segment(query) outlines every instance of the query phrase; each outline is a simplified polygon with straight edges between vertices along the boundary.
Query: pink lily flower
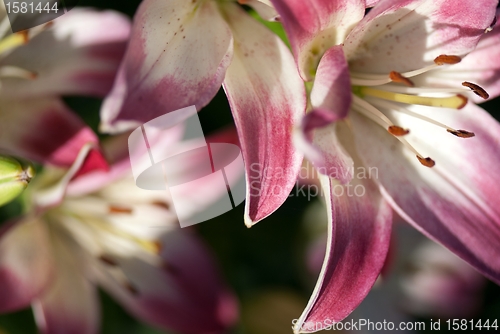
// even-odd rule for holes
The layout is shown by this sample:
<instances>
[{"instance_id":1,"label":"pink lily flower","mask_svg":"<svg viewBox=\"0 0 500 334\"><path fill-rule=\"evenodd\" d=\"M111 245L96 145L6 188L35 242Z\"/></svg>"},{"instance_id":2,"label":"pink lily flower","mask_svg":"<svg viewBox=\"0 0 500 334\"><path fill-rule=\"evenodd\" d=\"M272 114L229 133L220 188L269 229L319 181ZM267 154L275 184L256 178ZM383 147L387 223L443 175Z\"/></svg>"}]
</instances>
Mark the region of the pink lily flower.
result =
<instances>
[{"instance_id":1,"label":"pink lily flower","mask_svg":"<svg viewBox=\"0 0 500 334\"><path fill-rule=\"evenodd\" d=\"M136 187L132 175L127 148L127 136L118 136L104 143L103 148L106 157L113 163L109 171L95 170L75 178L92 148L88 143L83 148L70 169L46 168L28 191L33 208L23 217L7 225L0 233L0 311L6 312L32 305L37 324L42 333L99 333L99 303L96 285L100 286L118 301L133 315L155 326L184 333L219 333L236 320L237 312L234 297L227 290L221 279L209 252L191 230L179 228L171 200L164 191L147 191ZM176 136L168 133L150 142L167 147L175 143ZM148 154L137 150L131 156L140 157Z\"/></svg>"},{"instance_id":2,"label":"pink lily flower","mask_svg":"<svg viewBox=\"0 0 500 334\"><path fill-rule=\"evenodd\" d=\"M110 90L130 32L130 21L123 15L109 11L99 12L87 9L75 9L48 24L15 34L10 33L10 25L2 4L0 12L0 120L1 127L0 153L31 159L39 162L62 166L71 166L80 148L86 143L97 143L97 137L61 100L61 95L88 95L104 97ZM97 163L99 155L93 154L92 159Z\"/></svg>"},{"instance_id":3,"label":"pink lily flower","mask_svg":"<svg viewBox=\"0 0 500 334\"><path fill-rule=\"evenodd\" d=\"M144 0L136 13L130 43L113 90L103 105L101 116L103 131L113 132L137 126L166 113L193 105L199 110L210 102L222 85L229 101L239 136L247 175L247 188L245 222L250 227L276 210L286 199L292 189L302 161L302 154L297 151L292 142L292 128L305 112L305 91L303 83L298 74L290 51L279 38L249 15L234 1L194 0ZM277 14L268 1L239 1L252 6L265 18L272 19ZM286 172L287 177L275 178L266 177L266 172L279 170Z\"/></svg>"},{"instance_id":4,"label":"pink lily flower","mask_svg":"<svg viewBox=\"0 0 500 334\"><path fill-rule=\"evenodd\" d=\"M376 280L384 263L389 244L393 210L429 238L442 244L495 282L500 283L500 241L499 174L491 167L500 164L500 125L487 113L467 100L473 96L468 89L483 99L488 98L488 91L498 96L498 31L490 26L494 20L497 1L459 1L452 4L443 0L381 0L364 17L365 1L349 0L333 2L314 0L272 0L289 37L299 70L304 80L314 80L310 97L312 108L303 121L297 141L308 157L323 174L321 181L325 192L329 218L329 230L326 257L314 292L294 331L308 333L307 324L342 320L363 300Z\"/></svg>"}]
</instances>

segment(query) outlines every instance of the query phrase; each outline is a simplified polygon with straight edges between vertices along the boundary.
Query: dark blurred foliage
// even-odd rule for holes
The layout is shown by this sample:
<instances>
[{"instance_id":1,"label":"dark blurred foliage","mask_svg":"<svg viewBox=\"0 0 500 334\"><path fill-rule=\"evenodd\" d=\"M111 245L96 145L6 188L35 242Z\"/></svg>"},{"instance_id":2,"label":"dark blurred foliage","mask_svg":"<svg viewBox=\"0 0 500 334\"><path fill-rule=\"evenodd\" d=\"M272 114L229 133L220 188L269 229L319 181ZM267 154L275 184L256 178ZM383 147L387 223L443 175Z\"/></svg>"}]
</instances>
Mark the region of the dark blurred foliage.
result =
<instances>
[{"instance_id":1,"label":"dark blurred foliage","mask_svg":"<svg viewBox=\"0 0 500 334\"><path fill-rule=\"evenodd\" d=\"M230 332L236 334L251 334L292 333L290 326L292 318L298 318L312 291L316 279L306 268L305 255L308 239L303 217L305 211L310 203L304 198L291 197L278 211L250 229L246 228L243 221L244 204L229 212L195 227L212 249L218 260L223 274L229 284L240 300L242 319L239 325ZM139 334L152 334L160 332L132 318L105 293L101 293L102 298L102 333ZM206 135L233 123L232 116L222 88L213 101L198 114ZM6 315L0 315L0 333L27 334L37 332L31 310L25 310ZM99 99L76 97L66 97L66 103L74 110L96 131L99 121L99 110L101 103ZM93 7L118 10L132 17L141 1L137 0L80 0L79 6ZM485 300L483 310L475 319L500 319L500 287L489 283L485 292ZM19 214L21 207L16 202L0 209L0 219L4 220ZM500 101L497 99L481 105L500 120ZM429 323L429 319L414 319L422 321Z\"/></svg>"}]
</instances>

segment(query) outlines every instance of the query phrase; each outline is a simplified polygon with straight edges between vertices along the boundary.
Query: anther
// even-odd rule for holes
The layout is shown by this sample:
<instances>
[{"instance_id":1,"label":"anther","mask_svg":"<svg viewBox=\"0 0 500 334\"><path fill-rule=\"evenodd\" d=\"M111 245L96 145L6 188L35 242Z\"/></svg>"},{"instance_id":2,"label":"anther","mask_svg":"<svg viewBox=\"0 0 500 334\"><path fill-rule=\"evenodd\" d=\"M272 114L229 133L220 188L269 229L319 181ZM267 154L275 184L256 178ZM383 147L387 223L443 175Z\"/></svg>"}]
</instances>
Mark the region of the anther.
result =
<instances>
[{"instance_id":1,"label":"anther","mask_svg":"<svg viewBox=\"0 0 500 334\"><path fill-rule=\"evenodd\" d=\"M489 95L483 88L476 84L469 82L463 82L462 85L463 86L470 88L474 93L484 99L488 99L489 97Z\"/></svg>"},{"instance_id":2,"label":"anther","mask_svg":"<svg viewBox=\"0 0 500 334\"><path fill-rule=\"evenodd\" d=\"M403 84L410 87L414 87L414 83L409 79L405 77L400 73L395 71L391 71L389 75L389 78L394 82Z\"/></svg>"},{"instance_id":3,"label":"anther","mask_svg":"<svg viewBox=\"0 0 500 334\"><path fill-rule=\"evenodd\" d=\"M134 295L138 295L139 291L138 290L130 281L125 281L123 285L125 289L126 289L131 293Z\"/></svg>"},{"instance_id":4,"label":"anther","mask_svg":"<svg viewBox=\"0 0 500 334\"><path fill-rule=\"evenodd\" d=\"M22 37L24 44L27 44L29 41L29 30L24 30L17 33L17 34Z\"/></svg>"},{"instance_id":5,"label":"anther","mask_svg":"<svg viewBox=\"0 0 500 334\"><path fill-rule=\"evenodd\" d=\"M132 214L133 211L132 208L127 207L123 206L110 205L109 208L109 213L112 214L122 214L120 213L127 214Z\"/></svg>"},{"instance_id":6,"label":"anther","mask_svg":"<svg viewBox=\"0 0 500 334\"><path fill-rule=\"evenodd\" d=\"M421 156L418 155L416 156L420 163L425 166L430 168L434 166L435 166L435 161L430 158L429 157L425 158Z\"/></svg>"},{"instance_id":7,"label":"anther","mask_svg":"<svg viewBox=\"0 0 500 334\"><path fill-rule=\"evenodd\" d=\"M410 131L399 126L393 125L392 125L388 127L388 132L393 135L396 136L402 136L407 135Z\"/></svg>"},{"instance_id":8,"label":"anther","mask_svg":"<svg viewBox=\"0 0 500 334\"><path fill-rule=\"evenodd\" d=\"M437 65L452 65L461 62L461 58L459 56L449 55L440 55L434 59L434 63Z\"/></svg>"},{"instance_id":9,"label":"anther","mask_svg":"<svg viewBox=\"0 0 500 334\"><path fill-rule=\"evenodd\" d=\"M458 137L463 138L470 138L475 136L476 135L472 132L467 131L463 130L459 130L447 129L448 132Z\"/></svg>"},{"instance_id":10,"label":"anther","mask_svg":"<svg viewBox=\"0 0 500 334\"><path fill-rule=\"evenodd\" d=\"M107 265L112 266L118 266L118 263L113 259L110 256L103 254L98 257L99 260Z\"/></svg>"}]
</instances>

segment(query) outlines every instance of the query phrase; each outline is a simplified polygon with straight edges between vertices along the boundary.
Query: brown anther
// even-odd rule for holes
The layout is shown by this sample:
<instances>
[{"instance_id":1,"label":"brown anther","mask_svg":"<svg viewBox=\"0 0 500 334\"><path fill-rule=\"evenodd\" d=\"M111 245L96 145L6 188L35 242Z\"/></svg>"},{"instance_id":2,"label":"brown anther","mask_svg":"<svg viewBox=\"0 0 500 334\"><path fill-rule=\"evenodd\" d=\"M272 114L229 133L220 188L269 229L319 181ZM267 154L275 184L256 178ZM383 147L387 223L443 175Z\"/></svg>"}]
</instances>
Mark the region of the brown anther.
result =
<instances>
[{"instance_id":1,"label":"brown anther","mask_svg":"<svg viewBox=\"0 0 500 334\"><path fill-rule=\"evenodd\" d=\"M38 73L36 72L31 72L30 75L30 79L34 80L35 79L38 77Z\"/></svg>"},{"instance_id":2,"label":"brown anther","mask_svg":"<svg viewBox=\"0 0 500 334\"><path fill-rule=\"evenodd\" d=\"M118 264L114 259L107 255L103 254L98 257L99 260L107 265L112 266L118 266Z\"/></svg>"},{"instance_id":3,"label":"brown anther","mask_svg":"<svg viewBox=\"0 0 500 334\"><path fill-rule=\"evenodd\" d=\"M138 290L130 281L125 281L123 285L125 289L126 289L131 293L134 295L138 295L139 291Z\"/></svg>"},{"instance_id":4,"label":"brown anther","mask_svg":"<svg viewBox=\"0 0 500 334\"><path fill-rule=\"evenodd\" d=\"M54 25L53 21L50 21L46 23L43 27L45 29L47 29L53 26Z\"/></svg>"},{"instance_id":5,"label":"brown anther","mask_svg":"<svg viewBox=\"0 0 500 334\"><path fill-rule=\"evenodd\" d=\"M438 65L446 65L444 64L451 65L456 64L460 62L461 62L461 58L459 56L449 55L440 55L434 59L434 63Z\"/></svg>"},{"instance_id":6,"label":"brown anther","mask_svg":"<svg viewBox=\"0 0 500 334\"><path fill-rule=\"evenodd\" d=\"M489 95L483 88L476 84L470 82L466 82L466 81L462 83L463 84L461 85L469 88L477 95L484 99L488 99L489 97Z\"/></svg>"},{"instance_id":7,"label":"brown anther","mask_svg":"<svg viewBox=\"0 0 500 334\"><path fill-rule=\"evenodd\" d=\"M448 132L458 137L463 138L470 138L475 136L476 135L472 132L467 131L463 130L461 130L447 129Z\"/></svg>"},{"instance_id":8,"label":"brown anther","mask_svg":"<svg viewBox=\"0 0 500 334\"><path fill-rule=\"evenodd\" d=\"M466 106L468 102L468 98L460 94L457 94L457 98L458 96L463 102L459 107L458 105L457 109L461 109Z\"/></svg>"},{"instance_id":9,"label":"brown anther","mask_svg":"<svg viewBox=\"0 0 500 334\"><path fill-rule=\"evenodd\" d=\"M393 135L396 136L402 136L407 135L410 131L399 126L393 125L392 125L388 127L388 132Z\"/></svg>"},{"instance_id":10,"label":"brown anther","mask_svg":"<svg viewBox=\"0 0 500 334\"><path fill-rule=\"evenodd\" d=\"M156 254L160 254L160 253L163 248L162 243L159 241L153 241L152 244L154 245Z\"/></svg>"},{"instance_id":11,"label":"brown anther","mask_svg":"<svg viewBox=\"0 0 500 334\"><path fill-rule=\"evenodd\" d=\"M422 157L417 155L418 156L416 156L420 163L425 166L430 168L434 166L435 166L435 161L430 158L429 157L425 158Z\"/></svg>"},{"instance_id":12,"label":"brown anther","mask_svg":"<svg viewBox=\"0 0 500 334\"><path fill-rule=\"evenodd\" d=\"M389 75L389 78L394 82L403 84L410 87L414 87L414 83L409 79L405 77L400 73L395 71L391 71Z\"/></svg>"},{"instance_id":13,"label":"brown anther","mask_svg":"<svg viewBox=\"0 0 500 334\"><path fill-rule=\"evenodd\" d=\"M112 214L118 214L122 213L127 214L132 214L133 211L132 208L127 207L123 206L110 205L109 208L109 213Z\"/></svg>"},{"instance_id":14,"label":"brown anther","mask_svg":"<svg viewBox=\"0 0 500 334\"><path fill-rule=\"evenodd\" d=\"M19 31L18 34L22 36L24 42L26 45L29 41L29 31L27 30L21 30L23 31Z\"/></svg>"},{"instance_id":15,"label":"brown anther","mask_svg":"<svg viewBox=\"0 0 500 334\"><path fill-rule=\"evenodd\" d=\"M154 201L150 204L154 204L152 205L158 206L167 210L171 209L170 208L170 207L169 203L161 201Z\"/></svg>"}]
</instances>

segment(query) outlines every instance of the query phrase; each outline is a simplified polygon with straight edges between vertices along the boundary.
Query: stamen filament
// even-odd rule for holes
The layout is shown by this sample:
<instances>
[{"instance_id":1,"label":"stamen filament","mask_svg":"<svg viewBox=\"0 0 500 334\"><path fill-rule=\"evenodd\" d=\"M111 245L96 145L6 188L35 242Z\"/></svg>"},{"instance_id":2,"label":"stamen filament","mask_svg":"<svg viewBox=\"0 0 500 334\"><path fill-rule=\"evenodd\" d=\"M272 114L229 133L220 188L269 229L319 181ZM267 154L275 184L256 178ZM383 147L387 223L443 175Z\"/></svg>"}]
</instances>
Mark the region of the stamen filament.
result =
<instances>
[{"instance_id":1,"label":"stamen filament","mask_svg":"<svg viewBox=\"0 0 500 334\"><path fill-rule=\"evenodd\" d=\"M422 120L437 126L446 129L450 133L458 137L463 138L470 138L475 136L475 133L464 130L455 129L433 119L422 115L404 108L402 108L395 104L391 102L380 100L374 100L373 103L383 108L391 109L408 115Z\"/></svg>"},{"instance_id":2,"label":"stamen filament","mask_svg":"<svg viewBox=\"0 0 500 334\"><path fill-rule=\"evenodd\" d=\"M34 79L37 77L37 73L35 72L14 66L1 66L0 69L0 77L12 77L26 79Z\"/></svg>"},{"instance_id":3,"label":"stamen filament","mask_svg":"<svg viewBox=\"0 0 500 334\"><path fill-rule=\"evenodd\" d=\"M465 96L458 94L454 96L448 97L428 97L412 95L397 93L376 89L369 87L360 87L359 91L362 95L366 95L379 98L386 100L398 102L408 104L413 104L436 107L440 107L456 109L461 109L466 105L468 100Z\"/></svg>"}]
</instances>

